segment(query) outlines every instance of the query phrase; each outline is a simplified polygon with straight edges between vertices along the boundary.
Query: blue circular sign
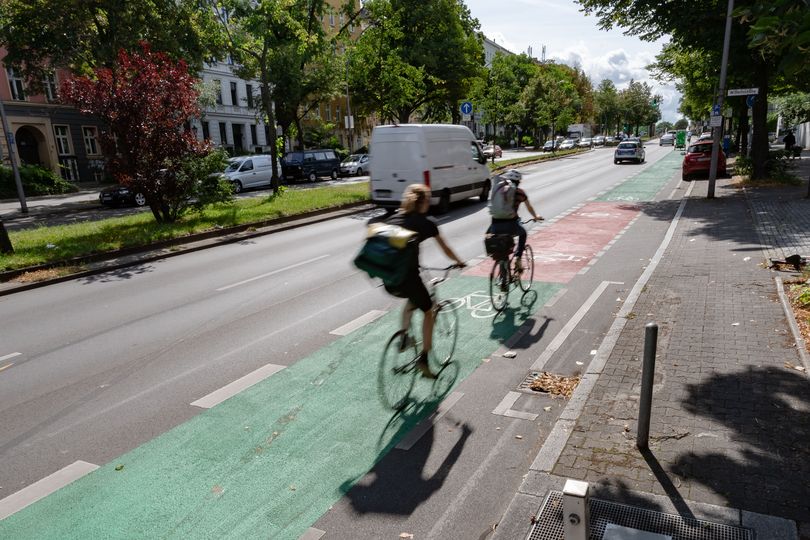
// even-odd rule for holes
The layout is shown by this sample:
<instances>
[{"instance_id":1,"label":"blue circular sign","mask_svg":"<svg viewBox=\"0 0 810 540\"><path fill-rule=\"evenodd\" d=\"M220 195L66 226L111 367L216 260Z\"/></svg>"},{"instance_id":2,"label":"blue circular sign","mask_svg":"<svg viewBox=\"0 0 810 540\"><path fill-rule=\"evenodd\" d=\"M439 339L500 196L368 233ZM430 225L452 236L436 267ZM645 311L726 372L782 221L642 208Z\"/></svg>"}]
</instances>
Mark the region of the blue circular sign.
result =
<instances>
[{"instance_id":1,"label":"blue circular sign","mask_svg":"<svg viewBox=\"0 0 810 540\"><path fill-rule=\"evenodd\" d=\"M756 95L748 95L746 99L746 103L749 108L752 108L754 104L756 97Z\"/></svg>"},{"instance_id":2,"label":"blue circular sign","mask_svg":"<svg viewBox=\"0 0 810 540\"><path fill-rule=\"evenodd\" d=\"M468 101L466 101L461 103L460 109L462 113L463 114L468 115L472 113L473 107L472 103Z\"/></svg>"}]
</instances>

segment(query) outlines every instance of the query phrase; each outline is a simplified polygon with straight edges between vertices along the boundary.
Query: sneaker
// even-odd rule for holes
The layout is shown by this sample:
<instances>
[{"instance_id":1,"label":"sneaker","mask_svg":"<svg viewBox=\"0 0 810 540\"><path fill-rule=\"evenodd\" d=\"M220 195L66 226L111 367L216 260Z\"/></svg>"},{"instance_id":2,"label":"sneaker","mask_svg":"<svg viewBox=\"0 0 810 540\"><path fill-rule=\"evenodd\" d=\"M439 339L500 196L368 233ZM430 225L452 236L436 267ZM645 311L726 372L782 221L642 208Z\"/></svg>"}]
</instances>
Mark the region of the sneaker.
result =
<instances>
[{"instance_id":1,"label":"sneaker","mask_svg":"<svg viewBox=\"0 0 810 540\"><path fill-rule=\"evenodd\" d=\"M400 331L400 335L399 352L401 353L405 352L414 345L414 341L412 337L408 333L404 331Z\"/></svg>"},{"instance_id":2,"label":"sneaker","mask_svg":"<svg viewBox=\"0 0 810 540\"><path fill-rule=\"evenodd\" d=\"M429 379L437 379L436 375L432 373L429 366L426 351L419 354L416 360L416 366L420 371L422 376Z\"/></svg>"},{"instance_id":3,"label":"sneaker","mask_svg":"<svg viewBox=\"0 0 810 540\"><path fill-rule=\"evenodd\" d=\"M516 259L515 262L514 269L515 267L515 273L518 274L522 273L523 269L522 262L520 259Z\"/></svg>"}]
</instances>

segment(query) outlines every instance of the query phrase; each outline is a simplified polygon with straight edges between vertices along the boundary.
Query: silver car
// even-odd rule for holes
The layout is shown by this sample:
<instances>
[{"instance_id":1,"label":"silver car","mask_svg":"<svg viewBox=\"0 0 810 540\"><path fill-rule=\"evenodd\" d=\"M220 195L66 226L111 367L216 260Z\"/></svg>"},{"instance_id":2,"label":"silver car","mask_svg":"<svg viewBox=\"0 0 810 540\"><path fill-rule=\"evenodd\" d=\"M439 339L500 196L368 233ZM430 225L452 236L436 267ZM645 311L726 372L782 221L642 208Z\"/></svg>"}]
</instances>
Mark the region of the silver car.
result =
<instances>
[{"instance_id":1,"label":"silver car","mask_svg":"<svg viewBox=\"0 0 810 540\"><path fill-rule=\"evenodd\" d=\"M623 161L634 161L638 163L643 163L646 157L644 147L641 142L633 141L626 141L619 143L614 152L614 164L618 164Z\"/></svg>"},{"instance_id":2,"label":"silver car","mask_svg":"<svg viewBox=\"0 0 810 540\"><path fill-rule=\"evenodd\" d=\"M572 139L566 139L557 147L561 150L566 150L575 148L576 144L576 141Z\"/></svg>"},{"instance_id":3,"label":"silver car","mask_svg":"<svg viewBox=\"0 0 810 540\"><path fill-rule=\"evenodd\" d=\"M369 154L353 154L343 160L340 165L340 171L341 175L356 175L361 176L369 172Z\"/></svg>"}]
</instances>

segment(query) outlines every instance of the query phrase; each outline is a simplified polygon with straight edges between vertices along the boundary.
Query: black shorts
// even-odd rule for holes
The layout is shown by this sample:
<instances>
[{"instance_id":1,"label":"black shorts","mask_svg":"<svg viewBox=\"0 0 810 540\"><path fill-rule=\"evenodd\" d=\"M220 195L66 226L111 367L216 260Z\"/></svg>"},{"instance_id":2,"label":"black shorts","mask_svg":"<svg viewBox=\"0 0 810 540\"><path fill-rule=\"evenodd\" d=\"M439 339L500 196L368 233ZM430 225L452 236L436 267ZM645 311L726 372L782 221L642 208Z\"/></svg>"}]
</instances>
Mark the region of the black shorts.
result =
<instances>
[{"instance_id":1,"label":"black shorts","mask_svg":"<svg viewBox=\"0 0 810 540\"><path fill-rule=\"evenodd\" d=\"M411 303L423 312L427 312L432 306L433 302L427 289L418 273L412 273L407 276L403 282L397 287L390 287L386 285L385 288L389 293L395 296L408 299Z\"/></svg>"}]
</instances>

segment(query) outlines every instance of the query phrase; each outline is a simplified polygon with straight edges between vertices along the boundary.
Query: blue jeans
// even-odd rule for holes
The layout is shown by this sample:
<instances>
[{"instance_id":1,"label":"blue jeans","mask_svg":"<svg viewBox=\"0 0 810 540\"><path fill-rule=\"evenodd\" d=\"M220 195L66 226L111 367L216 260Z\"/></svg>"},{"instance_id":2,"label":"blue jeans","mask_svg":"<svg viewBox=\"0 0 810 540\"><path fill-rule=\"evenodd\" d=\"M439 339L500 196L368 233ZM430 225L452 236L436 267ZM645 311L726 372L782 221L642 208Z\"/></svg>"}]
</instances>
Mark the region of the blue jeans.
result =
<instances>
[{"instance_id":1,"label":"blue jeans","mask_svg":"<svg viewBox=\"0 0 810 540\"><path fill-rule=\"evenodd\" d=\"M518 218L507 220L501 220L493 219L491 224L486 233L499 234L508 234L513 236L518 236L518 242L517 249L514 256L519 259L524 251L527 237L527 233L525 229L521 224Z\"/></svg>"}]
</instances>

